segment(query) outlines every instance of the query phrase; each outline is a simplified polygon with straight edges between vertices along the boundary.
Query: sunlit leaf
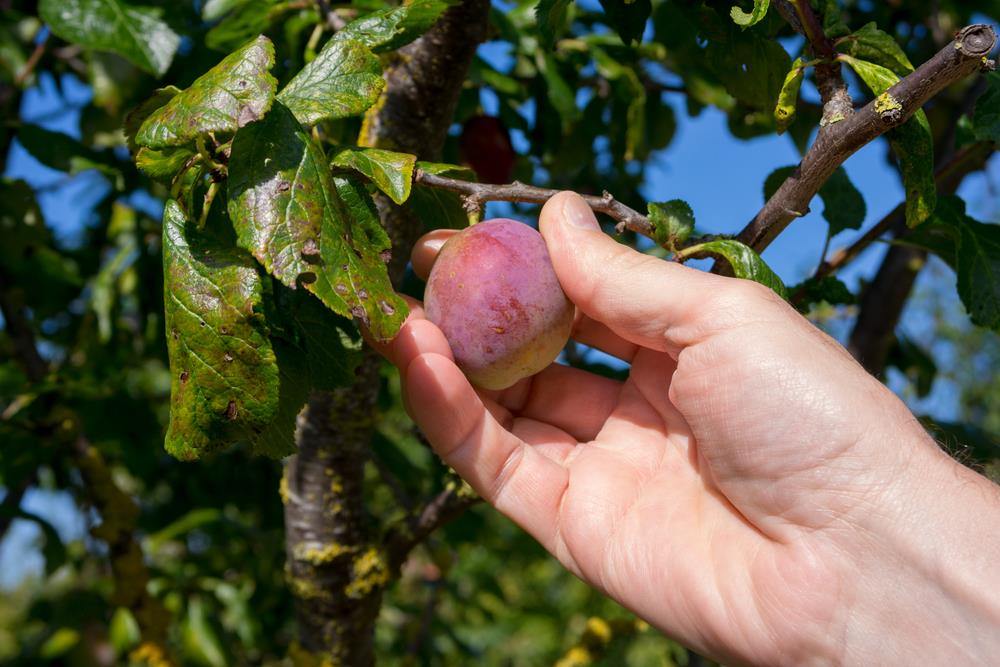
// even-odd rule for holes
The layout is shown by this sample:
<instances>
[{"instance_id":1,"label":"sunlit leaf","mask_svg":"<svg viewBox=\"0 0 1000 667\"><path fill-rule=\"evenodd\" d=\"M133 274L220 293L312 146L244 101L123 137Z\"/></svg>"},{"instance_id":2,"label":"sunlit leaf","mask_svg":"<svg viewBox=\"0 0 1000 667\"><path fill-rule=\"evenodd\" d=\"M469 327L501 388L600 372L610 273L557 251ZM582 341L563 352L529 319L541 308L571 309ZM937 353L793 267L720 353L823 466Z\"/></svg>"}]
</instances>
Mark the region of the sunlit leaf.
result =
<instances>
[{"instance_id":1,"label":"sunlit leaf","mask_svg":"<svg viewBox=\"0 0 1000 667\"><path fill-rule=\"evenodd\" d=\"M373 148L345 148L336 153L331 160L331 166L355 170L368 178L397 204L401 204L409 198L410 194L416 157L408 154Z\"/></svg>"},{"instance_id":2,"label":"sunlit leaf","mask_svg":"<svg viewBox=\"0 0 1000 667\"><path fill-rule=\"evenodd\" d=\"M162 20L162 8L136 5L119 0L40 0L38 7L39 15L56 35L68 41L92 49L117 53L149 73L162 76L169 67L180 43L180 37Z\"/></svg>"},{"instance_id":3,"label":"sunlit leaf","mask_svg":"<svg viewBox=\"0 0 1000 667\"><path fill-rule=\"evenodd\" d=\"M273 103L276 82L269 72L274 63L274 47L266 37L261 36L228 56L194 82L190 87L172 97L166 104L152 112L144 121L136 134L135 143L141 146L157 149L188 144L211 133L232 133L241 127L264 116Z\"/></svg>"}]
</instances>

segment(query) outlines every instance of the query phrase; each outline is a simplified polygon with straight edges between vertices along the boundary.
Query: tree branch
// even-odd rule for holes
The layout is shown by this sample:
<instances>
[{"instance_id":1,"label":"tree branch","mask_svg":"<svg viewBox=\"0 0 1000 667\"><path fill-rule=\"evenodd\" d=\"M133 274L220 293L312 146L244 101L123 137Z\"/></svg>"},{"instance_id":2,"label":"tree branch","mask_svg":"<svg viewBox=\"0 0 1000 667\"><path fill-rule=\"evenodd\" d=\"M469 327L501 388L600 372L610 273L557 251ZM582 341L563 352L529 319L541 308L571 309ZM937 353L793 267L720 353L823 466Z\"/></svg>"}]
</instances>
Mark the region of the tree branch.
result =
<instances>
[{"instance_id":1,"label":"tree branch","mask_svg":"<svg viewBox=\"0 0 1000 667\"><path fill-rule=\"evenodd\" d=\"M388 532L384 544L391 571L394 575L398 575L399 569L406 560L410 552L419 544L440 527L461 515L465 510L481 501L480 497L464 487L460 482L455 481L424 505L420 510L415 512Z\"/></svg>"},{"instance_id":2,"label":"tree branch","mask_svg":"<svg viewBox=\"0 0 1000 667\"><path fill-rule=\"evenodd\" d=\"M297 436L298 452L287 464L283 485L285 506L287 569L295 600L298 623L296 654L309 664L332 663L363 667L372 664L374 627L384 589L392 579L382 542L373 533L371 519L364 513L363 468L369 454L374 425L380 360L370 352L360 366L355 383L334 393L314 395L300 417ZM432 160L440 152L476 48L486 37L489 6L488 0L466 0L449 8L435 26L417 40L395 53L384 56L386 86L378 103L365 116L358 144L399 150ZM378 197L380 215L394 246L389 275L398 283L422 224L404 209Z\"/></svg>"},{"instance_id":3,"label":"tree branch","mask_svg":"<svg viewBox=\"0 0 1000 667\"><path fill-rule=\"evenodd\" d=\"M835 252L819 266L813 278L822 278L832 275L850 263L872 244L888 233L906 234L904 201L850 245ZM992 143L983 142L966 146L938 167L935 174L935 182L939 191L946 192L953 192L967 175L982 168L995 149ZM800 290L791 297L792 304L801 302L805 295L804 290Z\"/></svg>"},{"instance_id":4,"label":"tree branch","mask_svg":"<svg viewBox=\"0 0 1000 667\"><path fill-rule=\"evenodd\" d=\"M460 180L432 174L418 169L414 176L414 182L429 187L448 190L462 195L468 209L475 210L481 207L486 201L499 201L543 204L560 191L515 182L511 184L486 184ZM603 213L616 220L619 234L626 229L653 239L653 227L648 218L617 200L610 193L606 192L602 196L584 195L584 200L596 212Z\"/></svg>"},{"instance_id":5,"label":"tree branch","mask_svg":"<svg viewBox=\"0 0 1000 667\"><path fill-rule=\"evenodd\" d=\"M347 21L334 10L332 8L328 0L317 0L317 4L321 15L324 19L329 27L335 32L342 30L347 25Z\"/></svg>"},{"instance_id":6,"label":"tree branch","mask_svg":"<svg viewBox=\"0 0 1000 667\"><path fill-rule=\"evenodd\" d=\"M820 131L824 132L841 120L845 119L854 113L853 103L842 75L840 63L835 60L837 54L833 41L826 35L821 22L808 0L778 0L777 7L779 12L793 28L807 39L813 56L824 61L816 65L815 70L816 83L823 103L823 112Z\"/></svg>"},{"instance_id":7,"label":"tree branch","mask_svg":"<svg viewBox=\"0 0 1000 667\"><path fill-rule=\"evenodd\" d=\"M875 110L875 100L844 120L828 126L825 131L820 133L792 175L788 177L757 215L739 234L738 239L761 253L795 218L807 214L811 201L823 184L845 160L866 144L907 120L929 100L946 87L980 69L996 43L996 34L990 25L976 24L962 29L955 40L909 75L890 88L888 92L900 105L903 113L881 114Z\"/></svg>"}]
</instances>

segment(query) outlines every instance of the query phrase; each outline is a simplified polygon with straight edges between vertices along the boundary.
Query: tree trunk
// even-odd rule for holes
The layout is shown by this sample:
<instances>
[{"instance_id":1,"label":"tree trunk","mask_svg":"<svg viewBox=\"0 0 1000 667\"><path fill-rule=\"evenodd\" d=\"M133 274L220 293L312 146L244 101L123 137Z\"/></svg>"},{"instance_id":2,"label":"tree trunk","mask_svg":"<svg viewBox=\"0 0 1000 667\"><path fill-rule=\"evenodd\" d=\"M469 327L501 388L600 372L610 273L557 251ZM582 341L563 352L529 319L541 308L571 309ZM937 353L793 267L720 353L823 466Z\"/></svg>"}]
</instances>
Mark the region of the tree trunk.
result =
<instances>
[{"instance_id":1,"label":"tree trunk","mask_svg":"<svg viewBox=\"0 0 1000 667\"><path fill-rule=\"evenodd\" d=\"M374 426L374 407L377 396L379 359L368 352L353 385L331 393L315 394L299 417L297 436L298 453L288 460L282 484L282 498L285 503L287 575L297 606L298 638L292 657L362 667L373 664L373 631L383 591L392 576L381 543L366 516L363 501L363 472ZM359 143L409 152L425 159L439 154L476 47L485 39L489 4L486 0L467 0L451 8L425 36L394 54L385 74L387 85L382 97L366 118ZM411 248L421 229L420 223L400 208L379 200L379 209L394 246L390 274L396 282L401 278Z\"/></svg>"}]
</instances>

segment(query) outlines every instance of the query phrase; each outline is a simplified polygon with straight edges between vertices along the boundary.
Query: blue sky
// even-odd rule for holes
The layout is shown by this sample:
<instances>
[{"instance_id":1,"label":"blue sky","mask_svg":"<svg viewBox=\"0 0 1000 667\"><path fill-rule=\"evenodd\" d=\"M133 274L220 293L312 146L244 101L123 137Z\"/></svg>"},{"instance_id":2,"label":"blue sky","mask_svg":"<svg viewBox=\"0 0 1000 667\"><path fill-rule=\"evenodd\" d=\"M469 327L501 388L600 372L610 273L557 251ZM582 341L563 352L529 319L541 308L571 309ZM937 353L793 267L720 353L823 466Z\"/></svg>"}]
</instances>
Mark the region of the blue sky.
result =
<instances>
[{"instance_id":1,"label":"blue sky","mask_svg":"<svg viewBox=\"0 0 1000 667\"><path fill-rule=\"evenodd\" d=\"M646 172L643 193L649 200L685 199L692 205L700 228L712 233L736 233L763 204L762 185L767 175L777 168L795 164L799 156L790 138L769 136L746 141L735 139L728 132L725 114L709 108L696 118L688 118L675 97L679 128L675 139L668 149L655 156ZM39 189L39 200L47 221L59 238L72 242L90 219L92 206L111 189L107 181L94 171L70 177L41 165L15 143L8 161L6 177L24 179ZM42 75L37 86L26 93L22 110L23 120L79 137L79 110L90 98L90 90L73 76L64 76L59 87L50 75ZM821 215L822 203L817 199L810 214L794 222L764 254L766 261L790 284L805 278L818 265L827 227ZM845 166L852 180L864 195L868 206L866 227L879 220L902 200L903 193L897 172L887 164L885 141L877 140L849 159ZM0 548L0 589L14 585L28 572L40 572L44 563L34 545L39 534L36 526L19 520ZM65 494L34 490L26 496L25 508L50 520L65 540L79 539L85 535L85 521ZM986 173L968 178L960 192L970 204L970 213L984 220L993 220L997 212L995 185L1000 182L1000 159L994 157ZM945 420L954 416L957 399L953 388L939 381L931 397L921 403L921 409ZM867 251L841 276L851 285L873 274L886 248L877 244ZM504 62L506 46L493 43L483 46L481 55L492 62ZM901 325L903 330L927 328L918 314L907 312ZM160 203L141 195L130 202L156 215ZM949 271L926 271L921 280L954 280ZM834 238L832 248L848 244L854 234L849 232ZM490 206L491 215L507 211L501 206ZM486 96L483 104L489 110L492 101ZM898 390L901 385L898 379L891 384Z\"/></svg>"}]
</instances>

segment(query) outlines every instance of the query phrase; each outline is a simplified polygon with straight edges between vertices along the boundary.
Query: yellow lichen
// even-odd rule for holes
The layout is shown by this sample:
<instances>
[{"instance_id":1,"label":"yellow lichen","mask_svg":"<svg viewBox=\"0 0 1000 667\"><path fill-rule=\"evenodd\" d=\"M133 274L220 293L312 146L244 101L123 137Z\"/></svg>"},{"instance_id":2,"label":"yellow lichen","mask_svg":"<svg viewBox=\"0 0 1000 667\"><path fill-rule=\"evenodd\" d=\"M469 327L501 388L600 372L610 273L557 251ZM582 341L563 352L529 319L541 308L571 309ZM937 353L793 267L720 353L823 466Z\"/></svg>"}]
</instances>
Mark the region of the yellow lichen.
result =
<instances>
[{"instance_id":1,"label":"yellow lichen","mask_svg":"<svg viewBox=\"0 0 1000 667\"><path fill-rule=\"evenodd\" d=\"M288 656L290 659L293 667L340 667L341 661L336 659L331 655L322 655L309 651L303 647L297 641L293 641L289 647Z\"/></svg>"},{"instance_id":2,"label":"yellow lichen","mask_svg":"<svg viewBox=\"0 0 1000 667\"><path fill-rule=\"evenodd\" d=\"M371 547L355 559L353 569L353 576L352 580L345 589L345 593L349 598L356 599L362 598L375 590L384 586L389 581L389 572L382 553L376 547Z\"/></svg>"},{"instance_id":3,"label":"yellow lichen","mask_svg":"<svg viewBox=\"0 0 1000 667\"><path fill-rule=\"evenodd\" d=\"M301 599L311 599L328 600L332 597L329 592L320 588L313 582L307 579L289 575L286 577L290 590L294 596Z\"/></svg>"},{"instance_id":4,"label":"yellow lichen","mask_svg":"<svg viewBox=\"0 0 1000 667\"><path fill-rule=\"evenodd\" d=\"M132 663L143 665L150 667L170 667L172 663L167 656L161 646L150 642L145 642L141 644L129 654L129 658Z\"/></svg>"},{"instance_id":5,"label":"yellow lichen","mask_svg":"<svg viewBox=\"0 0 1000 667\"><path fill-rule=\"evenodd\" d=\"M296 545L293 550L293 555L296 560L304 561L317 566L329 563L342 555L355 552L357 548L343 545L335 543L329 543L321 547L310 546L303 544Z\"/></svg>"},{"instance_id":6,"label":"yellow lichen","mask_svg":"<svg viewBox=\"0 0 1000 667\"><path fill-rule=\"evenodd\" d=\"M287 477L287 468L283 472L279 484L279 493L282 503L287 505L289 501L289 489Z\"/></svg>"},{"instance_id":7,"label":"yellow lichen","mask_svg":"<svg viewBox=\"0 0 1000 667\"><path fill-rule=\"evenodd\" d=\"M897 111L901 111L903 107L901 103L887 91L876 98L875 105L875 111L881 115Z\"/></svg>"}]
</instances>

